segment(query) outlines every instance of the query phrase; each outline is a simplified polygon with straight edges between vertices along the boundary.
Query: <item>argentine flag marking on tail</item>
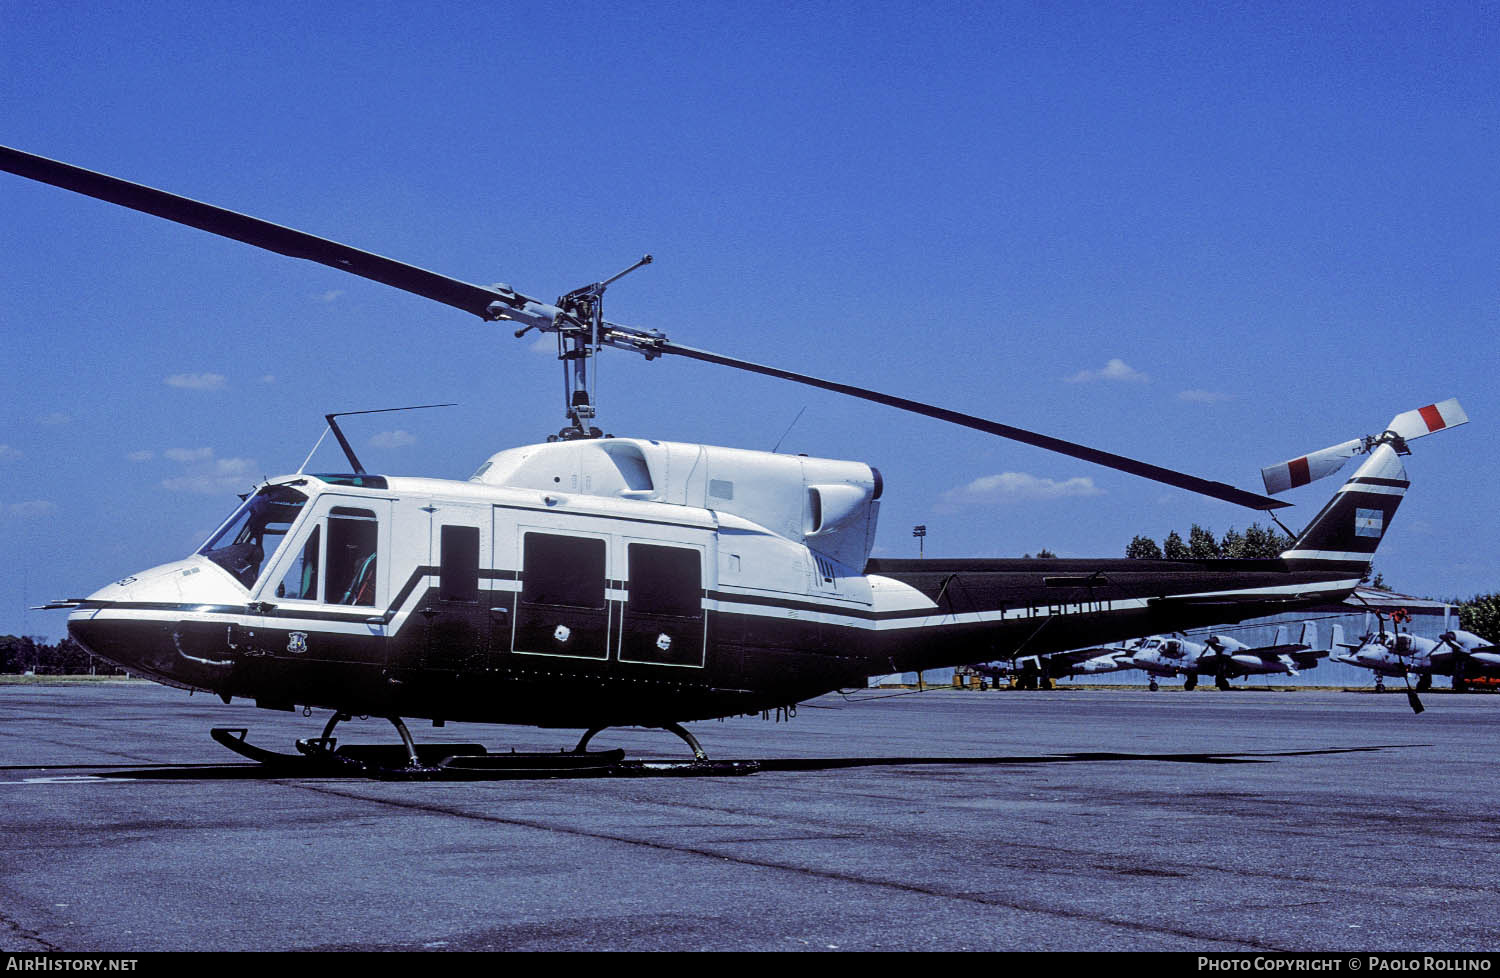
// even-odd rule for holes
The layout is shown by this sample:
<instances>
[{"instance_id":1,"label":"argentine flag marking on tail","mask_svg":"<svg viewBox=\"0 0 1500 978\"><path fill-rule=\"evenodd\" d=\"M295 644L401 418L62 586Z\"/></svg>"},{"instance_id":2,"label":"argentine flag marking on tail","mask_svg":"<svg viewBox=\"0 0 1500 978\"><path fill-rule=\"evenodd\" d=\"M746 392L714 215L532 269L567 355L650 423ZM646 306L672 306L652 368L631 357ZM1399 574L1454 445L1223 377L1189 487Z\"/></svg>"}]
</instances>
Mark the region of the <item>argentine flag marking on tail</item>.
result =
<instances>
[{"instance_id":1,"label":"argentine flag marking on tail","mask_svg":"<svg viewBox=\"0 0 1500 978\"><path fill-rule=\"evenodd\" d=\"M1359 536L1379 538L1383 535L1383 512L1378 509L1371 509L1357 508L1355 512L1355 534Z\"/></svg>"}]
</instances>

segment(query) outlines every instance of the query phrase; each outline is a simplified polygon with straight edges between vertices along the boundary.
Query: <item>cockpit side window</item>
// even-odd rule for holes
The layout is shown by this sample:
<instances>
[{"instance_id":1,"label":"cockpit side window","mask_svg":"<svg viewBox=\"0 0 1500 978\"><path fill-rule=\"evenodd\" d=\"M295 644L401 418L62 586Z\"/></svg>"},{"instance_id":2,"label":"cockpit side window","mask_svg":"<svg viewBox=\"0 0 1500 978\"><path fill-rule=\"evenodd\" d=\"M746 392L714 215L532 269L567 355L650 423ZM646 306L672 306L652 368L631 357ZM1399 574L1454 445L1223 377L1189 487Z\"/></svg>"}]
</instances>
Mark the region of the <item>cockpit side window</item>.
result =
<instances>
[{"instance_id":1,"label":"cockpit side window","mask_svg":"<svg viewBox=\"0 0 1500 978\"><path fill-rule=\"evenodd\" d=\"M225 569L247 588L251 587L259 576L262 568L271 561L307 500L305 494L286 486L268 486L250 498L198 552Z\"/></svg>"},{"instance_id":2,"label":"cockpit side window","mask_svg":"<svg viewBox=\"0 0 1500 978\"><path fill-rule=\"evenodd\" d=\"M307 541L276 589L275 593L278 598L309 600L316 600L318 595L319 571L319 550L322 526L318 525L314 527Z\"/></svg>"},{"instance_id":3,"label":"cockpit side window","mask_svg":"<svg viewBox=\"0 0 1500 978\"><path fill-rule=\"evenodd\" d=\"M330 510L328 522L327 565L325 600L330 603L369 606L375 605L378 522L373 510L336 506Z\"/></svg>"}]
</instances>

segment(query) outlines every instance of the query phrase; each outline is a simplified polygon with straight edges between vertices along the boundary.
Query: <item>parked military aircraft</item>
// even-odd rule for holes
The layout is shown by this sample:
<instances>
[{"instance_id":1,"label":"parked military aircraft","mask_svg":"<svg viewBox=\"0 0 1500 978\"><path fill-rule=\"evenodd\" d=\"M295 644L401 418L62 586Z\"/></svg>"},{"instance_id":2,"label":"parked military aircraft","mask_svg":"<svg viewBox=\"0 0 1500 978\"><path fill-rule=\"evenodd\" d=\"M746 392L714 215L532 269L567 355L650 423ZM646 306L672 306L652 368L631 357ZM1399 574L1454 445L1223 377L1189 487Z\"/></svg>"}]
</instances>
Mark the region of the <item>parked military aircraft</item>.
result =
<instances>
[{"instance_id":1,"label":"parked military aircraft","mask_svg":"<svg viewBox=\"0 0 1500 978\"><path fill-rule=\"evenodd\" d=\"M1140 639L1111 646L1100 646L1022 657L1009 664L999 664L991 667L995 671L1016 676L1018 685L1024 689L1051 689L1054 680L1111 673L1133 668L1128 662Z\"/></svg>"},{"instance_id":2,"label":"parked military aircraft","mask_svg":"<svg viewBox=\"0 0 1500 978\"><path fill-rule=\"evenodd\" d=\"M1416 676L1415 689L1420 692L1430 689L1433 675L1452 676L1454 689L1463 689L1467 679L1479 676L1500 676L1500 647L1473 633L1459 629L1446 631L1436 640L1397 630L1399 622L1388 632L1382 621L1378 630L1366 633L1359 643L1343 646L1351 652L1333 656L1333 660L1371 670L1375 675L1377 689L1383 689L1385 676Z\"/></svg>"},{"instance_id":3,"label":"parked military aircraft","mask_svg":"<svg viewBox=\"0 0 1500 978\"><path fill-rule=\"evenodd\" d=\"M1291 625L1278 626L1272 645L1253 647L1226 634L1210 633L1201 644L1180 637L1154 636L1147 638L1130 658L1126 667L1140 668L1152 675L1151 688L1157 688L1157 676L1186 676L1184 689L1195 689L1200 675L1212 675L1218 688L1229 689L1231 679L1245 676L1272 674L1299 675L1299 670L1314 668L1342 639L1342 626L1332 625L1330 646L1317 649L1317 625L1311 621L1301 625L1299 642L1290 642Z\"/></svg>"}]
</instances>

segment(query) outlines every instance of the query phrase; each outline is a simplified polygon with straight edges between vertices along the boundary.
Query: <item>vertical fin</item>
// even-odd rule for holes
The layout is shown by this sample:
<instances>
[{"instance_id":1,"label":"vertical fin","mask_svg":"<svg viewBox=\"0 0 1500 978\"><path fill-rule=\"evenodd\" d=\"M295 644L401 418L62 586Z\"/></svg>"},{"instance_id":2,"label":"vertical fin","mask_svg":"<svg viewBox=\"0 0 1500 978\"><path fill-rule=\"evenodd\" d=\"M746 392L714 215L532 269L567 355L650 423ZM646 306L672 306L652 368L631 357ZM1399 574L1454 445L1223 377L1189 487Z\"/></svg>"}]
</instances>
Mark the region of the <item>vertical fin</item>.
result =
<instances>
[{"instance_id":1,"label":"vertical fin","mask_svg":"<svg viewBox=\"0 0 1500 978\"><path fill-rule=\"evenodd\" d=\"M1280 556L1289 561L1346 565L1353 570L1357 564L1367 568L1409 485L1405 471L1394 449L1389 444L1380 444L1373 449L1367 459L1334 495L1297 538L1292 547Z\"/></svg>"}]
</instances>

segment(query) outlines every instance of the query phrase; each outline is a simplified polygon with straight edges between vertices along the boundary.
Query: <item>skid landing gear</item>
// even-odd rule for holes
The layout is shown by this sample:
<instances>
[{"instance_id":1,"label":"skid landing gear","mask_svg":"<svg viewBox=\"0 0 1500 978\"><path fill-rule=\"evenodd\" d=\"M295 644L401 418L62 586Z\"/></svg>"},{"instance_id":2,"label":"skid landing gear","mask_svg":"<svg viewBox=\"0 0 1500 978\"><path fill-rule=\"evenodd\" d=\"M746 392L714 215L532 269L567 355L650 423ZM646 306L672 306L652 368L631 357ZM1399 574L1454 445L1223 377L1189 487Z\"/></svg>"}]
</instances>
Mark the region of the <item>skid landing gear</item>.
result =
<instances>
[{"instance_id":1,"label":"skid landing gear","mask_svg":"<svg viewBox=\"0 0 1500 978\"><path fill-rule=\"evenodd\" d=\"M687 744L693 753L696 762L706 762L710 759L694 736L679 724L674 722L662 725L658 728L675 734ZM584 752L587 745L594 736L609 727L601 726L588 729L573 750L575 754Z\"/></svg>"},{"instance_id":2,"label":"skid landing gear","mask_svg":"<svg viewBox=\"0 0 1500 978\"><path fill-rule=\"evenodd\" d=\"M483 745L472 743L416 744L401 718L389 718L401 737L401 745L347 745L340 747L332 734L338 723L351 719L349 714L335 713L325 727L321 737L296 740L297 754L272 751L247 742L247 728L211 728L211 736L219 744L267 767L290 774L328 775L341 773L378 776L403 772L422 772L450 763L457 759L482 757L488 754Z\"/></svg>"},{"instance_id":3,"label":"skid landing gear","mask_svg":"<svg viewBox=\"0 0 1500 978\"><path fill-rule=\"evenodd\" d=\"M211 735L217 743L264 766L272 775L373 777L385 780L487 780L616 776L746 775L761 769L758 761L711 761L694 736L675 722L660 726L681 738L694 751L692 761L626 761L624 750L586 751L587 743L606 727L590 728L574 749L544 753L492 753L477 743L416 744L401 717L387 717L400 735L401 744L339 745L333 735L338 724L352 717L340 711L331 717L319 737L297 740L295 754L267 750L247 742L247 728L212 728Z\"/></svg>"}]
</instances>

